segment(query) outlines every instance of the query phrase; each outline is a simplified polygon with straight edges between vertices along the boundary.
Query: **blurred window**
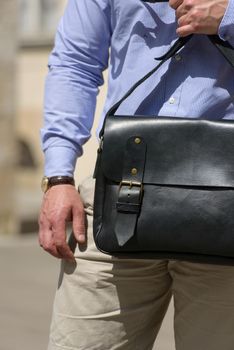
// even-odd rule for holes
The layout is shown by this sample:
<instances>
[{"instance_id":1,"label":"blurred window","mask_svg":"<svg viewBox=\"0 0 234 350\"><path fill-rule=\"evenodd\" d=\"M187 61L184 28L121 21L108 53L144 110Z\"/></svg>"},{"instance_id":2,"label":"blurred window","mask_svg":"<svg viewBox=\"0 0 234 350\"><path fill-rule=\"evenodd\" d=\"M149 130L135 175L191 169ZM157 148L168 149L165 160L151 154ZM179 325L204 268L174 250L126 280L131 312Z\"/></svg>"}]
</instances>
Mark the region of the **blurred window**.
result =
<instances>
[{"instance_id":1,"label":"blurred window","mask_svg":"<svg viewBox=\"0 0 234 350\"><path fill-rule=\"evenodd\" d=\"M20 16L19 21L21 36L24 38L28 38L46 36L53 36L57 26L62 10L64 4L64 0L19 0L20 6Z\"/></svg>"},{"instance_id":2,"label":"blurred window","mask_svg":"<svg viewBox=\"0 0 234 350\"><path fill-rule=\"evenodd\" d=\"M40 0L20 0L20 16L19 20L20 24L20 30L23 36L24 35L28 35L26 36L32 35L39 32L39 26L40 12L39 14L40 9L38 5Z\"/></svg>"},{"instance_id":3,"label":"blurred window","mask_svg":"<svg viewBox=\"0 0 234 350\"><path fill-rule=\"evenodd\" d=\"M37 168L36 160L32 151L32 147L31 147L29 142L26 140L19 137L16 141L18 153L17 156L17 166L22 168L35 169Z\"/></svg>"},{"instance_id":4,"label":"blurred window","mask_svg":"<svg viewBox=\"0 0 234 350\"><path fill-rule=\"evenodd\" d=\"M57 26L58 21L61 13L60 14L61 4L61 0L40 0L41 12L41 25L43 29L50 33L55 31L55 29Z\"/></svg>"}]
</instances>

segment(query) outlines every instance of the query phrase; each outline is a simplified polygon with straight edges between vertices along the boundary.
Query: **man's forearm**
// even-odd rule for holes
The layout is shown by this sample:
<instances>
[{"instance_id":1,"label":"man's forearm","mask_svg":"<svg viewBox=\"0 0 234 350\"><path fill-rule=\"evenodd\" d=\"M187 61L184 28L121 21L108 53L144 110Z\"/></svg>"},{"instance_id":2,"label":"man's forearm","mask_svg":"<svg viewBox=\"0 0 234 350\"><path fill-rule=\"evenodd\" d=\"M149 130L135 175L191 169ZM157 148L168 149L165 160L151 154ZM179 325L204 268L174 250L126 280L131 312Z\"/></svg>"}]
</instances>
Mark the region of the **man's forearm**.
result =
<instances>
[{"instance_id":1,"label":"man's forearm","mask_svg":"<svg viewBox=\"0 0 234 350\"><path fill-rule=\"evenodd\" d=\"M45 155L45 175L49 176L60 175L72 176L73 174L77 157L82 154L82 145L89 139L95 110L98 87L103 84L102 72L107 67L108 59L110 36L110 24L109 1L105 0L94 0L89 3L88 10L86 0L70 0L68 4L57 31L54 49L49 60L49 71L46 82L44 111L45 119L44 126L41 131L42 145Z\"/></svg>"}]
</instances>

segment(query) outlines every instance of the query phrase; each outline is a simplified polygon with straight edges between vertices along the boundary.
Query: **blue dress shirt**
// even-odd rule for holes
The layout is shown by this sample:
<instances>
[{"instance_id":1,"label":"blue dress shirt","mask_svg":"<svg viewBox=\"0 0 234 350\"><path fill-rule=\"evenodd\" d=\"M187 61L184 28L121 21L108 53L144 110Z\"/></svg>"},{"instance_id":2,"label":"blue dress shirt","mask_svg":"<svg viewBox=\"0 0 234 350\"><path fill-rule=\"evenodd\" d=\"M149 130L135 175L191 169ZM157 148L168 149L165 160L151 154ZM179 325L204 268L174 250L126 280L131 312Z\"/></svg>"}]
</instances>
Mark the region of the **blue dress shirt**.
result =
<instances>
[{"instance_id":1,"label":"blue dress shirt","mask_svg":"<svg viewBox=\"0 0 234 350\"><path fill-rule=\"evenodd\" d=\"M82 146L89 138L94 116L98 88L103 84L103 71L109 66L108 92L103 113L101 117L98 130L100 130L106 111L138 80L156 65L154 58L166 52L177 38L175 11L169 7L169 3L143 3L139 0L69 0L64 14L58 27L54 48L49 59L49 68L45 90L45 121L41 133L43 149L45 153L45 176L62 175L73 176L76 160L82 153ZM219 119L234 119L234 71L225 59L204 35L195 35L180 53L163 65L158 72L141 86L137 90L119 109L118 114L146 114L151 115ZM218 34L224 40L228 40L234 47L234 0L229 0L229 4L220 26Z\"/></svg>"}]
</instances>

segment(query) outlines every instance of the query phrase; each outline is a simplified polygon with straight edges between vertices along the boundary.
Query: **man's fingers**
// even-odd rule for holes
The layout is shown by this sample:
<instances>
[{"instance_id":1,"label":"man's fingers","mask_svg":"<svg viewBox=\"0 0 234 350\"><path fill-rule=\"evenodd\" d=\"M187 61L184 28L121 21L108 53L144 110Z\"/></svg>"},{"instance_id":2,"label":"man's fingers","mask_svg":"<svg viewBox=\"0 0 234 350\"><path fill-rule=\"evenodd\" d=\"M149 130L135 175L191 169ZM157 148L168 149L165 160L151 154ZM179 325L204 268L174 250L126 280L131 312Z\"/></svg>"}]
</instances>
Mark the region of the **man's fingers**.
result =
<instances>
[{"instance_id":1,"label":"man's fingers","mask_svg":"<svg viewBox=\"0 0 234 350\"><path fill-rule=\"evenodd\" d=\"M75 260L73 253L70 248L66 242L62 242L58 241L54 243L57 250L63 259L72 261L76 261Z\"/></svg>"},{"instance_id":2,"label":"man's fingers","mask_svg":"<svg viewBox=\"0 0 234 350\"><path fill-rule=\"evenodd\" d=\"M192 34L217 34L219 26L225 13L225 11L228 5L228 0L205 0L181 0L183 1L175 0L170 0L171 7L175 9L178 22L178 28L177 32L179 36L186 36Z\"/></svg>"},{"instance_id":3,"label":"man's fingers","mask_svg":"<svg viewBox=\"0 0 234 350\"><path fill-rule=\"evenodd\" d=\"M187 36L194 33L194 26L190 24L186 24L188 25L185 25L181 27L178 28L176 32L177 32L178 36L183 37Z\"/></svg>"},{"instance_id":4,"label":"man's fingers","mask_svg":"<svg viewBox=\"0 0 234 350\"><path fill-rule=\"evenodd\" d=\"M63 259L70 260L74 261L74 257L73 253L68 245L66 241L66 219L60 218L52 223L52 228L54 245L57 251Z\"/></svg>"},{"instance_id":5,"label":"man's fingers","mask_svg":"<svg viewBox=\"0 0 234 350\"><path fill-rule=\"evenodd\" d=\"M39 222L39 243L42 248L49 253L55 257L60 258L61 258L61 256L57 250L54 244L53 233L50 225L48 221L45 217L40 217Z\"/></svg>"},{"instance_id":6,"label":"man's fingers","mask_svg":"<svg viewBox=\"0 0 234 350\"><path fill-rule=\"evenodd\" d=\"M177 24L178 22L178 28L182 27L186 25L190 25L191 23L191 19L190 22L187 15L183 15L185 16L180 16L182 17L178 18Z\"/></svg>"},{"instance_id":7,"label":"man's fingers","mask_svg":"<svg viewBox=\"0 0 234 350\"><path fill-rule=\"evenodd\" d=\"M80 244L84 244L86 241L86 232L85 219L85 215L83 207L78 209L77 208L73 208L73 232L76 239Z\"/></svg>"},{"instance_id":8,"label":"man's fingers","mask_svg":"<svg viewBox=\"0 0 234 350\"><path fill-rule=\"evenodd\" d=\"M183 16L184 16L188 14L188 12L183 4L179 6L176 10L176 18L179 19Z\"/></svg>"},{"instance_id":9,"label":"man's fingers","mask_svg":"<svg viewBox=\"0 0 234 350\"><path fill-rule=\"evenodd\" d=\"M62 258L62 256L58 250L57 249L54 243L53 239L53 235L52 231L46 231L44 237L45 237L41 245L44 250L53 256L57 258Z\"/></svg>"},{"instance_id":10,"label":"man's fingers","mask_svg":"<svg viewBox=\"0 0 234 350\"><path fill-rule=\"evenodd\" d=\"M39 233L39 243L43 249L55 257L74 261L74 256L72 252L66 242L66 219L53 219L51 223L44 214L40 216L39 223L40 228Z\"/></svg>"},{"instance_id":11,"label":"man's fingers","mask_svg":"<svg viewBox=\"0 0 234 350\"><path fill-rule=\"evenodd\" d=\"M176 10L183 2L183 0L169 0L169 4L172 8Z\"/></svg>"}]
</instances>

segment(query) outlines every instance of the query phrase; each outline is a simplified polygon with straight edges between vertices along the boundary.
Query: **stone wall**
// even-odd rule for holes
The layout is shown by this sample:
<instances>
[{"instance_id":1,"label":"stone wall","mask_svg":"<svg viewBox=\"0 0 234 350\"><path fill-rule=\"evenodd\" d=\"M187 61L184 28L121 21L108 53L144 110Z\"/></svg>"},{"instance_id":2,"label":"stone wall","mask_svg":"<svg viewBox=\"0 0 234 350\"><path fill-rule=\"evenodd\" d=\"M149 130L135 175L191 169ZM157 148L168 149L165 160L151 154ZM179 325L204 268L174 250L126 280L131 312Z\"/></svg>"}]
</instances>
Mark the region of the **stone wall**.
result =
<instances>
[{"instance_id":1,"label":"stone wall","mask_svg":"<svg viewBox=\"0 0 234 350\"><path fill-rule=\"evenodd\" d=\"M15 69L17 46L16 32L17 32L17 0L1 0L0 23L0 108L0 195L0 234L12 233L17 231L17 219L14 210L14 175L13 168L16 156L15 139L14 114L15 116Z\"/></svg>"}]
</instances>

